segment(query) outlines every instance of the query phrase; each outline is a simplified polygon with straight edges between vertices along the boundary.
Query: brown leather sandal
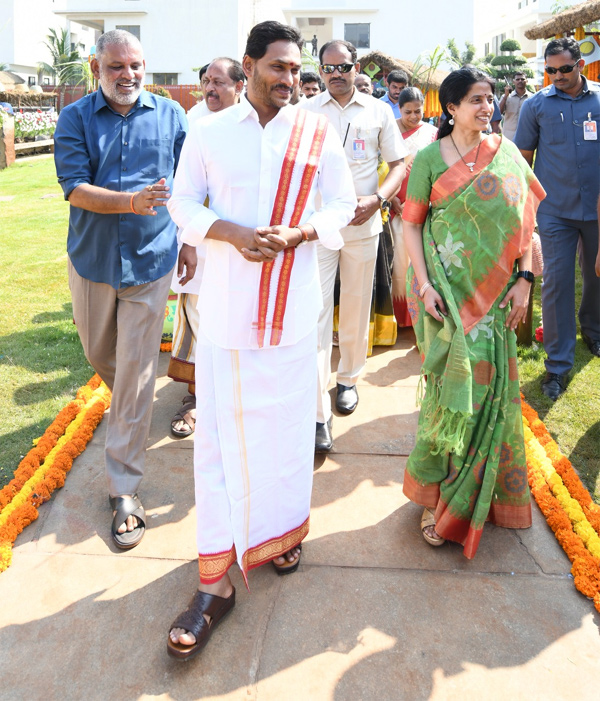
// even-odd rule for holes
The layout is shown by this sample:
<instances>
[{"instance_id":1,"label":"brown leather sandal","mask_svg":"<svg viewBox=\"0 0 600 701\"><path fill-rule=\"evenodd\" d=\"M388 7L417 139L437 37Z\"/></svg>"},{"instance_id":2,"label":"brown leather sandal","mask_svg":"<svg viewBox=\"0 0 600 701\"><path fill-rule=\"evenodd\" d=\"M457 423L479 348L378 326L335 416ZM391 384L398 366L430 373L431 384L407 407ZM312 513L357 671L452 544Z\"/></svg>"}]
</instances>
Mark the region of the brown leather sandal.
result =
<instances>
[{"instance_id":1,"label":"brown leather sandal","mask_svg":"<svg viewBox=\"0 0 600 701\"><path fill-rule=\"evenodd\" d=\"M196 419L190 412L195 411L196 407L196 397L193 395L187 395L182 401L182 407L174 416L171 422L171 431L174 436L180 438L186 437L192 435L195 430ZM185 425L185 428L181 429L176 429L174 425L182 421Z\"/></svg>"},{"instance_id":2,"label":"brown leather sandal","mask_svg":"<svg viewBox=\"0 0 600 701\"><path fill-rule=\"evenodd\" d=\"M167 653L173 658L184 661L189 659L196 655L206 646L214 630L217 626L234 607L235 603L235 587L230 596L225 598L199 591L196 592L187 609L181 614L177 618L170 627L167 643ZM185 645L173 642L170 637L170 631L176 628L183 629L195 636L196 642L192 645ZM206 621L203 614L210 616L210 622Z\"/></svg>"}]
</instances>

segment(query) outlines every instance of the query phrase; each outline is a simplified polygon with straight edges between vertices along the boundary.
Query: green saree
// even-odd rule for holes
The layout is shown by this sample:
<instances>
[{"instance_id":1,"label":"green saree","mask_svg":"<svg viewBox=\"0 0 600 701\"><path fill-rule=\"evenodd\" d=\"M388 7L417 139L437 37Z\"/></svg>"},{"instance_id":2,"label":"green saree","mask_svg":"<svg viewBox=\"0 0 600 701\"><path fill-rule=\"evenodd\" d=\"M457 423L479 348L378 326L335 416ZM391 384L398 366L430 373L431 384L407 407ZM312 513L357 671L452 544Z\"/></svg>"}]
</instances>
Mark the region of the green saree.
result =
<instances>
[{"instance_id":1,"label":"green saree","mask_svg":"<svg viewBox=\"0 0 600 701\"><path fill-rule=\"evenodd\" d=\"M403 492L414 502L435 510L436 532L443 538L461 543L468 559L475 555L486 521L508 528L525 528L531 526L531 511L526 466L517 368L516 335L504 326L510 309L498 307L515 279L516 261L529 246L535 222L535 211L545 192L514 145L494 134L482 142L479 159L473 173L461 161L448 168L442 160L438 141L417 154L410 176L403 220L423 225L423 245L429 278L445 301L448 314L442 324L426 313L418 292L418 283L411 266L407 276L408 305L423 362L422 375L425 385L415 447L408 459Z\"/></svg>"}]
</instances>

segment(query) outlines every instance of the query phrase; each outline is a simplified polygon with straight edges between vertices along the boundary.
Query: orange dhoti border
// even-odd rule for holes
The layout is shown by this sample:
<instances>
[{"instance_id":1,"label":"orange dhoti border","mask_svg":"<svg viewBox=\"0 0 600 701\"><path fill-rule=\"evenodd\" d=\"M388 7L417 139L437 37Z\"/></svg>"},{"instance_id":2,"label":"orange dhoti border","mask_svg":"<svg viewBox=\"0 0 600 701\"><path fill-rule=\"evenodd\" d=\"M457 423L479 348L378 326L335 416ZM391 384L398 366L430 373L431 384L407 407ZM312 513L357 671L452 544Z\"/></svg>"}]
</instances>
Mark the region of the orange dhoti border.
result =
<instances>
[{"instance_id":1,"label":"orange dhoti border","mask_svg":"<svg viewBox=\"0 0 600 701\"><path fill-rule=\"evenodd\" d=\"M236 560L246 578L248 571L285 553L303 540L308 533L314 459L314 419L316 412L316 329L295 345L257 349L230 350L209 344L200 333L196 355L196 383L204 388L197 398L197 419L194 449L194 465L197 517L197 539L201 583L208 584L218 581Z\"/></svg>"}]
</instances>

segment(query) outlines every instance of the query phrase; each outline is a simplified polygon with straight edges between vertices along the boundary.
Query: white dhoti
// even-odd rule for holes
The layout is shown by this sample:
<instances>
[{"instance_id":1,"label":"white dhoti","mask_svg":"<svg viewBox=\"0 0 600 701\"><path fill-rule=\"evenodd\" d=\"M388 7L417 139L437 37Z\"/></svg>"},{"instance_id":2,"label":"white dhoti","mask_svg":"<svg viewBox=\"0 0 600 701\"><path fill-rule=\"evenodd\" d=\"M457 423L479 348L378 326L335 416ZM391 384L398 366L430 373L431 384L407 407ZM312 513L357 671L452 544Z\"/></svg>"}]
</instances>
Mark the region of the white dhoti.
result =
<instances>
[{"instance_id":1,"label":"white dhoti","mask_svg":"<svg viewBox=\"0 0 600 701\"><path fill-rule=\"evenodd\" d=\"M206 585L219 580L236 560L245 578L249 570L285 553L303 540L308 532L314 460L314 419L316 407L316 363L317 345L316 328L296 344L258 349L228 350L212 344L200 333L196 354L196 384L204 389L197 397L197 426L194 447L194 464L200 580Z\"/></svg>"}]
</instances>

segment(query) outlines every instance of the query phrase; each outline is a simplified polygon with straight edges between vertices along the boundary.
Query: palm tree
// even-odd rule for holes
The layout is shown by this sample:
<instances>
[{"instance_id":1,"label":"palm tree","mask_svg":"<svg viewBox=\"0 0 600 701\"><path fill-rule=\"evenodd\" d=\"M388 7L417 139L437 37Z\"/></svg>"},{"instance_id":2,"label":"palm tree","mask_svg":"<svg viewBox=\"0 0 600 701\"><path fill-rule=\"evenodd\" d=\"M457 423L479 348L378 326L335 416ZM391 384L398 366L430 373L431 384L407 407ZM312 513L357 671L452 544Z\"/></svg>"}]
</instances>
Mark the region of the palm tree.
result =
<instances>
[{"instance_id":1,"label":"palm tree","mask_svg":"<svg viewBox=\"0 0 600 701\"><path fill-rule=\"evenodd\" d=\"M47 40L44 44L50 53L52 62L50 64L43 62L38 64L38 70L51 75L56 79L59 85L78 84L85 79L82 69L82 60L78 50L71 48L71 44L70 35L67 29L62 28L58 32L51 27L47 36Z\"/></svg>"}]
</instances>

